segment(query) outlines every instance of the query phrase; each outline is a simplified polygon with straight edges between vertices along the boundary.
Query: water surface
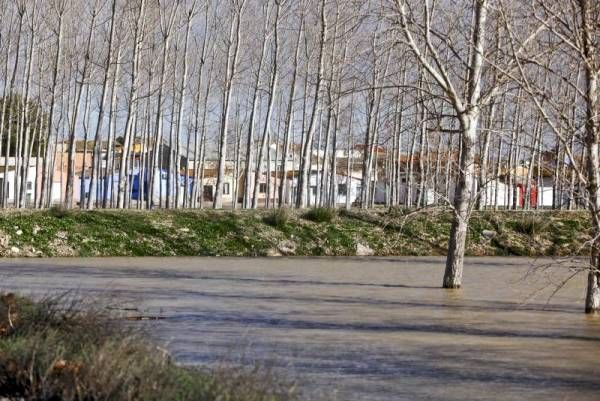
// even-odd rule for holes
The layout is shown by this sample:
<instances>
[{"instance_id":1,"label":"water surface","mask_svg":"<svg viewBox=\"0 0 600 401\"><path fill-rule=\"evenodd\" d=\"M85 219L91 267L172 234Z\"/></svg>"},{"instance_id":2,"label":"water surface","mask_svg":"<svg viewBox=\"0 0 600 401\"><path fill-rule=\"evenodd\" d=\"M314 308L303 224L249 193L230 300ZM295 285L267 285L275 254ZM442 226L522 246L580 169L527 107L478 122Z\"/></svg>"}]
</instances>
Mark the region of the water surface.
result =
<instances>
[{"instance_id":1,"label":"water surface","mask_svg":"<svg viewBox=\"0 0 600 401\"><path fill-rule=\"evenodd\" d=\"M225 360L250 364L259 361L299 380L307 398L359 400L600 400L600 319L583 315L584 277L576 277L550 298L555 288L571 273L565 268L544 268L549 261L515 258L470 258L465 265L464 289L450 292L439 288L443 272L442 258L296 258L290 259L202 258L112 258L102 259L0 260L0 289L42 295L70 290L109 296L114 307L133 306L142 314L163 316L164 320L148 322L155 337L169 348L179 362L189 364L215 364Z\"/></svg>"}]
</instances>

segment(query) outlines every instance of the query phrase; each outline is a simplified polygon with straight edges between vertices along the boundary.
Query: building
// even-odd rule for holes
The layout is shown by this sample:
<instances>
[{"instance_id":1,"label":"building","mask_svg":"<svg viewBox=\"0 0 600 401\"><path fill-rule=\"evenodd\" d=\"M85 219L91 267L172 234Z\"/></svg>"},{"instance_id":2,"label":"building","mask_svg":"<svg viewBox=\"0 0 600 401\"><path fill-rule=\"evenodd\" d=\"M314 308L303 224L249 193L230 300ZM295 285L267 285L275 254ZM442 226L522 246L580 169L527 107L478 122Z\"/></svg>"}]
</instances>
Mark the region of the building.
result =
<instances>
[{"instance_id":1,"label":"building","mask_svg":"<svg viewBox=\"0 0 600 401\"><path fill-rule=\"evenodd\" d=\"M5 199L8 206L15 206L16 194L16 162L15 157L9 157L6 161L3 156L0 160L0 204L4 203ZM41 159L34 157L29 157L29 165L27 169L27 178L25 184L25 202L26 206L33 206L34 199L37 191L39 191L39 185L36 185L36 173L41 170ZM25 162L22 158L20 162Z\"/></svg>"}]
</instances>

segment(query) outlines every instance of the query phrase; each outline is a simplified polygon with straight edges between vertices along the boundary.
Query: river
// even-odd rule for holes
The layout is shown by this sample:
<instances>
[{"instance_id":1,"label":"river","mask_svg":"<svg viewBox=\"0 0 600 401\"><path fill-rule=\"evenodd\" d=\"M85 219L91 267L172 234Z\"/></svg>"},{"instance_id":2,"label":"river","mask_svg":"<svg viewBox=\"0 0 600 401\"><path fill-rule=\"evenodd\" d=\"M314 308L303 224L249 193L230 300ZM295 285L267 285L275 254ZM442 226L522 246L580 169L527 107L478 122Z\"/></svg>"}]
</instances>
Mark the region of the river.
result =
<instances>
[{"instance_id":1,"label":"river","mask_svg":"<svg viewBox=\"0 0 600 401\"><path fill-rule=\"evenodd\" d=\"M468 258L465 265L464 288L455 292L439 289L443 272L443 258L396 258L176 258L0 259L0 290L40 296L68 291L102 297L115 307L137 308L142 315L159 316L164 319L146 322L154 337L171 351L177 361L186 364L259 363L273 367L287 377L297 379L306 399L361 400L600 400L600 319L583 314L584 277L579 275L551 294L570 272L567 268L545 268L552 261L520 258Z\"/></svg>"}]
</instances>

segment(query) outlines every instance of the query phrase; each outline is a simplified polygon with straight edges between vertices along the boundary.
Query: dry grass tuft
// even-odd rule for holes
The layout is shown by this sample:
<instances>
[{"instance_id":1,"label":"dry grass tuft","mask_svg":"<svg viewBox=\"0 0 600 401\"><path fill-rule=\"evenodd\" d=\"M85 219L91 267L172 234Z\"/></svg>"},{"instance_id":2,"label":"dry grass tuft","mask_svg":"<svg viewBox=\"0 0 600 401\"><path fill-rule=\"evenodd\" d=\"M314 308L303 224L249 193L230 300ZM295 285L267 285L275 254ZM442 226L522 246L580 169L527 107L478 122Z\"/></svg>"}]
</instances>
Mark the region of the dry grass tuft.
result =
<instances>
[{"instance_id":1,"label":"dry grass tuft","mask_svg":"<svg viewBox=\"0 0 600 401\"><path fill-rule=\"evenodd\" d=\"M241 368L197 369L181 367L175 364L164 350L154 345L120 319L64 297L34 301L11 294L3 294L0 299L0 398L39 401L82 401L109 400L113 401L188 400L275 401L293 400L297 398L293 387L279 381L271 374L265 373L260 369L249 371Z\"/></svg>"}]
</instances>

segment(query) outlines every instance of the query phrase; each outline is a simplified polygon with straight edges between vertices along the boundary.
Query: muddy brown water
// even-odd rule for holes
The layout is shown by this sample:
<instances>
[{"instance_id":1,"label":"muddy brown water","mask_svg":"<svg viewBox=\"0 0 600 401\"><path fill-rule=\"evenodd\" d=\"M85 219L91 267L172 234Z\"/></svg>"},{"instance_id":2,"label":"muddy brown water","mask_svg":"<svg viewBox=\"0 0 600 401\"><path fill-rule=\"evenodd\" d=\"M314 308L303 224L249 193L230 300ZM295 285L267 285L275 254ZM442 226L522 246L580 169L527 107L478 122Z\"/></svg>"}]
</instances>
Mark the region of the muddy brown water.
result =
<instances>
[{"instance_id":1,"label":"muddy brown water","mask_svg":"<svg viewBox=\"0 0 600 401\"><path fill-rule=\"evenodd\" d=\"M550 298L553 290L570 272L565 268L540 268L550 261L516 258L467 258L463 290L447 291L439 288L443 271L442 258L279 258L263 259L229 258L95 258L87 259L0 259L0 289L40 296L69 290L108 297L114 307L138 307L140 314L165 317L161 320L146 322L156 339L165 345L179 362L186 364L218 364L225 360L240 363L263 363L298 381L307 399L368 400L600 400L600 319L583 315L584 277L578 276Z\"/></svg>"}]
</instances>

